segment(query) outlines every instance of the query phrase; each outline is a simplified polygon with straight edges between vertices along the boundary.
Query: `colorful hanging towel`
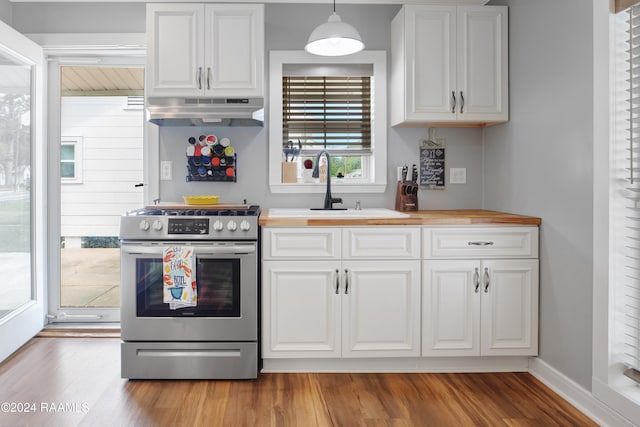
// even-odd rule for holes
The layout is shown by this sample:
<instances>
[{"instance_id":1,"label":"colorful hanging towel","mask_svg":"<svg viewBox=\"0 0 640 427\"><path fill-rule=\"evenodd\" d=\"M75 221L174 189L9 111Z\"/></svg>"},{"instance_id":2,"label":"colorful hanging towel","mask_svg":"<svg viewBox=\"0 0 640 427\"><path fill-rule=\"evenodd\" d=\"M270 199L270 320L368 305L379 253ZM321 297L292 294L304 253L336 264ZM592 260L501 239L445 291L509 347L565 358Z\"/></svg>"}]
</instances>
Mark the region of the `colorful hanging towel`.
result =
<instances>
[{"instance_id":1,"label":"colorful hanging towel","mask_svg":"<svg viewBox=\"0 0 640 427\"><path fill-rule=\"evenodd\" d=\"M175 247L166 247L163 251L163 302L168 303L171 310L197 306L197 295L195 255L193 249L187 246L177 246Z\"/></svg>"}]
</instances>

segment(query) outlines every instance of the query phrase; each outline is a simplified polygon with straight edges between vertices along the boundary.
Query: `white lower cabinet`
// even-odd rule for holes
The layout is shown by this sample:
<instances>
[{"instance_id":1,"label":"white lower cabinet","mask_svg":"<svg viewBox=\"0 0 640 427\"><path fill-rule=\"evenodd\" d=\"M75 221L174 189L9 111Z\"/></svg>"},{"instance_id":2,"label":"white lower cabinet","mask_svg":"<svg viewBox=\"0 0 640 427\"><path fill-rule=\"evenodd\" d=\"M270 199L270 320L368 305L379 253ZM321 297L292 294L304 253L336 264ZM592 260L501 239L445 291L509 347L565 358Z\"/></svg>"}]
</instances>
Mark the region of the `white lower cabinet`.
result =
<instances>
[{"instance_id":1,"label":"white lower cabinet","mask_svg":"<svg viewBox=\"0 0 640 427\"><path fill-rule=\"evenodd\" d=\"M263 336L262 349L263 357L341 357L340 337L341 311L341 292L335 292L340 276L340 263L329 261L263 261L262 301L263 313L262 332Z\"/></svg>"},{"instance_id":2,"label":"white lower cabinet","mask_svg":"<svg viewBox=\"0 0 640 427\"><path fill-rule=\"evenodd\" d=\"M422 227L381 227L265 227L262 231L262 355L263 359L292 359L405 358L410 363L434 357L470 356L530 356L538 353L538 227Z\"/></svg>"},{"instance_id":3,"label":"white lower cabinet","mask_svg":"<svg viewBox=\"0 0 640 427\"><path fill-rule=\"evenodd\" d=\"M388 256L394 258L394 248L407 252L412 259L342 259L337 257L333 260L291 259L280 260L278 247L288 249L282 251L283 256L291 256L291 246L283 242L290 242L306 232L305 230L283 229L266 230L263 242L276 249L270 251L265 247L267 261L263 261L262 282L262 356L266 358L413 357L420 355L420 290L419 229L405 229L392 234L388 228L371 229L374 234L390 236L393 244ZM317 236L323 235L322 229L314 228L309 230L315 238L309 241L323 254L327 253L326 247L333 247L333 240L345 233L345 247L342 252L358 258L362 252L350 246L349 242L367 241L367 229L326 229L326 240ZM398 235L405 236L405 244L397 244L404 239ZM308 250L302 252L311 257ZM327 244L318 245L321 240Z\"/></svg>"},{"instance_id":4,"label":"white lower cabinet","mask_svg":"<svg viewBox=\"0 0 640 427\"><path fill-rule=\"evenodd\" d=\"M342 357L389 357L418 356L420 352L420 261L404 260L402 261L355 261L343 262L344 285L345 287L342 302Z\"/></svg>"},{"instance_id":5,"label":"white lower cabinet","mask_svg":"<svg viewBox=\"0 0 640 427\"><path fill-rule=\"evenodd\" d=\"M487 257L514 257L514 259L437 259L437 256L423 261L422 269L423 285L422 356L529 356L538 354L538 295L539 269L537 255L537 227L515 230L522 236L527 235L526 239L514 240L525 244L515 244L496 250L499 240L494 238L504 234L506 230L480 230L484 233L483 240L477 240L475 234L478 230L468 230L470 239L460 239L461 230L426 230L422 235L434 238L455 235L456 241L466 241L459 251L446 254L452 257L464 258L479 254L485 248ZM422 243L433 246L433 241ZM532 249L523 252L523 246ZM434 252L424 251L428 256Z\"/></svg>"}]
</instances>

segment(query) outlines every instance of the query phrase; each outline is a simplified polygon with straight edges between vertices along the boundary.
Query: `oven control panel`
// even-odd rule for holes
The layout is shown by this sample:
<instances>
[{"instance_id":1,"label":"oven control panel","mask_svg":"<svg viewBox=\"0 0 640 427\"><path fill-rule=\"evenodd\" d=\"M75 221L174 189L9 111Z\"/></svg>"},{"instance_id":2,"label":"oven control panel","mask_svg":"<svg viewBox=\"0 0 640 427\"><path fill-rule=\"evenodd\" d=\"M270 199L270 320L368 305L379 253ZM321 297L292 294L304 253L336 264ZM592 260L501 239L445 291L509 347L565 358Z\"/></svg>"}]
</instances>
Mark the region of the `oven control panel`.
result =
<instances>
[{"instance_id":1,"label":"oven control panel","mask_svg":"<svg viewBox=\"0 0 640 427\"><path fill-rule=\"evenodd\" d=\"M193 240L257 240L259 231L258 224L258 216L182 216L146 215L144 216L125 216L121 217L120 238L124 240Z\"/></svg>"},{"instance_id":2,"label":"oven control panel","mask_svg":"<svg viewBox=\"0 0 640 427\"><path fill-rule=\"evenodd\" d=\"M170 236L172 234L185 235L190 235L209 234L209 218L168 218L168 227L167 232Z\"/></svg>"}]
</instances>

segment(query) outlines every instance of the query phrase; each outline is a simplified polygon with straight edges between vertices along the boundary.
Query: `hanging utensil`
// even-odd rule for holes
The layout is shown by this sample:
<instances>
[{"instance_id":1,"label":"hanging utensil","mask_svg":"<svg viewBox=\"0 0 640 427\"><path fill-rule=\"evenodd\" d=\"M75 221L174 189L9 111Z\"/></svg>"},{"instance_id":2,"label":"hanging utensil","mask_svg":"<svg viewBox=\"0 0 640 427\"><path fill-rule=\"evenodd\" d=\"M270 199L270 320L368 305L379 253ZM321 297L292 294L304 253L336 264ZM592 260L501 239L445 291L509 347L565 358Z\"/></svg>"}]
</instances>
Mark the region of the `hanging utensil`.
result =
<instances>
[{"instance_id":1,"label":"hanging utensil","mask_svg":"<svg viewBox=\"0 0 640 427\"><path fill-rule=\"evenodd\" d=\"M302 145L300 139L298 139L298 148L296 149L292 149L292 161L295 162L297 157L299 156L302 150Z\"/></svg>"},{"instance_id":2,"label":"hanging utensil","mask_svg":"<svg viewBox=\"0 0 640 427\"><path fill-rule=\"evenodd\" d=\"M293 147L293 143L290 139L285 145L284 143L283 151L285 158L285 162L289 162L290 161L289 159L292 154Z\"/></svg>"}]
</instances>

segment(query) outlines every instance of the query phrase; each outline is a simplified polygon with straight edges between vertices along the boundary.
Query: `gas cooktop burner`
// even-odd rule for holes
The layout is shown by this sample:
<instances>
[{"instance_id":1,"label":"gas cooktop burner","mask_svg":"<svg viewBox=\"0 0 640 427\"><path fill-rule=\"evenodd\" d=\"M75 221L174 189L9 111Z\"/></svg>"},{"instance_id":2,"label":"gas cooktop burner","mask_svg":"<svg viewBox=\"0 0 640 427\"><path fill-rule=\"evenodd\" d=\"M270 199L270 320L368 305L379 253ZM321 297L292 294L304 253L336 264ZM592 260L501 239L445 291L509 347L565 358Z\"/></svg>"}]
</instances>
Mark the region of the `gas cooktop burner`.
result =
<instances>
[{"instance_id":1,"label":"gas cooktop burner","mask_svg":"<svg viewBox=\"0 0 640 427\"><path fill-rule=\"evenodd\" d=\"M258 216L260 212L260 207L256 205L251 205L246 208L232 209L225 208L215 209L210 208L202 209L198 209L197 207L176 209L172 208L164 208L160 207L156 208L143 208L127 212L127 216Z\"/></svg>"}]
</instances>

